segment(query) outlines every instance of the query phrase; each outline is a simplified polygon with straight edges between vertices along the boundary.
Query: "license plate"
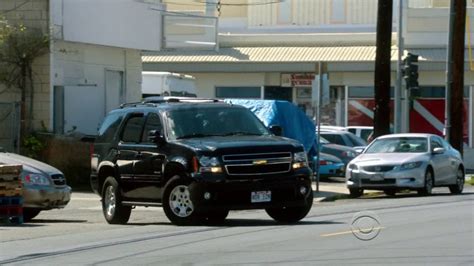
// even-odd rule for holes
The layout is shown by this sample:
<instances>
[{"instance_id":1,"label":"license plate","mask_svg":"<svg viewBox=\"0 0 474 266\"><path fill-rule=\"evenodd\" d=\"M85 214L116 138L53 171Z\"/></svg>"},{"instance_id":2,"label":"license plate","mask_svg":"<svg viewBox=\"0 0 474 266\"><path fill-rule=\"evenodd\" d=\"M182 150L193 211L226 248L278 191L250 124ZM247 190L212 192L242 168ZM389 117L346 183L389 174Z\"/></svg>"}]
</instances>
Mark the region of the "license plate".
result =
<instances>
[{"instance_id":1,"label":"license plate","mask_svg":"<svg viewBox=\"0 0 474 266\"><path fill-rule=\"evenodd\" d=\"M384 179L383 176L384 175L377 174L375 176L374 174L371 178L372 181L382 181Z\"/></svg>"},{"instance_id":2,"label":"license plate","mask_svg":"<svg viewBox=\"0 0 474 266\"><path fill-rule=\"evenodd\" d=\"M271 200L271 191L257 191L255 192L251 192L251 203L268 202L272 201Z\"/></svg>"}]
</instances>

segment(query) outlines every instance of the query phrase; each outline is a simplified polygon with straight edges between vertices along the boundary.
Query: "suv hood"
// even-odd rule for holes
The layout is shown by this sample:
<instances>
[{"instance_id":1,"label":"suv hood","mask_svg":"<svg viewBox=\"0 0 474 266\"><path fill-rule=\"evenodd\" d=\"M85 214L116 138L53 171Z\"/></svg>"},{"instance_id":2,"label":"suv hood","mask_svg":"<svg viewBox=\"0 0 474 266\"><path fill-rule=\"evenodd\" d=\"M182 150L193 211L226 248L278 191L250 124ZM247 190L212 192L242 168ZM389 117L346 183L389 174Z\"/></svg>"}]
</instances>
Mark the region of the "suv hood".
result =
<instances>
[{"instance_id":1,"label":"suv hood","mask_svg":"<svg viewBox=\"0 0 474 266\"><path fill-rule=\"evenodd\" d=\"M217 150L238 149L241 151L248 151L255 150L255 147L259 147L258 150L267 149L271 151L294 151L298 148L303 148L302 145L298 141L287 138L275 136L227 136L223 137L217 136L215 137L211 137L187 139L177 140L175 143L183 145L196 151L213 152Z\"/></svg>"},{"instance_id":2,"label":"suv hood","mask_svg":"<svg viewBox=\"0 0 474 266\"><path fill-rule=\"evenodd\" d=\"M0 164L19 164L23 165L23 171L34 173L51 175L54 174L63 174L59 170L49 165L39 161L20 155L12 153L0 153Z\"/></svg>"}]
</instances>

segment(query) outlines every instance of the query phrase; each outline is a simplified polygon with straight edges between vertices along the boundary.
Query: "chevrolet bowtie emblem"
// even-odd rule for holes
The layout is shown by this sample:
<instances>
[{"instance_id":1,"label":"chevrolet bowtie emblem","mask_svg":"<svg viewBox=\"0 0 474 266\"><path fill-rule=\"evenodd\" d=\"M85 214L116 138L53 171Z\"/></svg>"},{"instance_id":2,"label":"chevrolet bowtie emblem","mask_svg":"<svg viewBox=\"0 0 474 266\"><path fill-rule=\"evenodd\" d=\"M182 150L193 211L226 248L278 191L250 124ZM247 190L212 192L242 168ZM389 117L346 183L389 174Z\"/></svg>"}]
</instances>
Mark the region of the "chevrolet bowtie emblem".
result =
<instances>
[{"instance_id":1,"label":"chevrolet bowtie emblem","mask_svg":"<svg viewBox=\"0 0 474 266\"><path fill-rule=\"evenodd\" d=\"M253 164L256 165L260 165L267 164L267 161L265 160L257 160L253 161Z\"/></svg>"}]
</instances>

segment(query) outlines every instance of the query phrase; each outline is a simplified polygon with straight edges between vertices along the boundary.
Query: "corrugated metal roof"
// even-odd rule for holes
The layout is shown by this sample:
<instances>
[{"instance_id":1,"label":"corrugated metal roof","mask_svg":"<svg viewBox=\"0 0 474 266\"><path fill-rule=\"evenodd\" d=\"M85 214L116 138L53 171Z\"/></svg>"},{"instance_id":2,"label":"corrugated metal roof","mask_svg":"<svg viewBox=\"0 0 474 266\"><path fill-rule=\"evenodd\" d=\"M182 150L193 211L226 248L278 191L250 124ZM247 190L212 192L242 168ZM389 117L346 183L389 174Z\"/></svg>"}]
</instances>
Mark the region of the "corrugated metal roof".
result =
<instances>
[{"instance_id":1,"label":"corrugated metal roof","mask_svg":"<svg viewBox=\"0 0 474 266\"><path fill-rule=\"evenodd\" d=\"M360 62L375 61L376 46L342 46L340 47L238 47L222 48L216 51L185 50L150 52L145 52L142 56L142 63L189 63L193 62L220 63L264 63L283 62L288 63L329 62ZM420 55L420 61L443 62L446 60L446 49L437 49L410 49L409 52ZM397 52L396 48L392 48L391 55L391 61L397 61Z\"/></svg>"}]
</instances>

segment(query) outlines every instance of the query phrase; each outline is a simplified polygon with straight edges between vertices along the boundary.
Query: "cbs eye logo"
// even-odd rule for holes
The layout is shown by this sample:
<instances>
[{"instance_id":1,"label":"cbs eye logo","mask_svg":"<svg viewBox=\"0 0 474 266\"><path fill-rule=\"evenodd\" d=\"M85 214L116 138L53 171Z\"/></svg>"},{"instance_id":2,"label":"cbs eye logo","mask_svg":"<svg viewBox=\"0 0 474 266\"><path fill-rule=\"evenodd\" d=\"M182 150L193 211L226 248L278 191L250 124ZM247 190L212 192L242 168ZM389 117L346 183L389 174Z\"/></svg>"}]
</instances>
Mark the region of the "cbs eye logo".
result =
<instances>
[{"instance_id":1,"label":"cbs eye logo","mask_svg":"<svg viewBox=\"0 0 474 266\"><path fill-rule=\"evenodd\" d=\"M364 241L368 241L373 239L377 237L383 227L381 226L380 219L374 212L368 211L362 211L364 212L359 212L355 214L352 218L351 223L351 230L354 236L360 240Z\"/></svg>"}]
</instances>

